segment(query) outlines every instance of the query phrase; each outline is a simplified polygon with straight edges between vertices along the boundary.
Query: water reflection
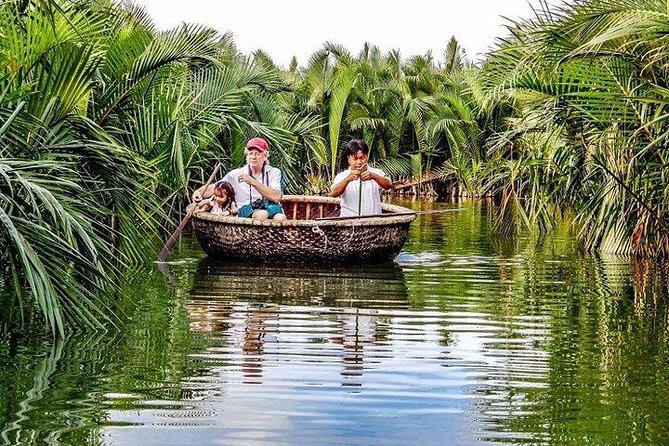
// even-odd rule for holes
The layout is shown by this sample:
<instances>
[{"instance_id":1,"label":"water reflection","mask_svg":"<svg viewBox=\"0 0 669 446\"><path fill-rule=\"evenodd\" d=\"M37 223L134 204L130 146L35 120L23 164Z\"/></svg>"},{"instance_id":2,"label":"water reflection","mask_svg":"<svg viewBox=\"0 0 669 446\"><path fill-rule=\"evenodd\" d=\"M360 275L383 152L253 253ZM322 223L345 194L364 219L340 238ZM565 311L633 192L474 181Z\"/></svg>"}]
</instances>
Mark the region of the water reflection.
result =
<instances>
[{"instance_id":1,"label":"water reflection","mask_svg":"<svg viewBox=\"0 0 669 446\"><path fill-rule=\"evenodd\" d=\"M259 265L239 263L228 263L205 258L198 264L193 287L189 294L193 300L214 301L224 299L236 299L240 297L257 302L271 302L284 304L347 307L395 308L408 308L407 291L403 270L396 263L364 266L317 266L309 267L272 265Z\"/></svg>"},{"instance_id":2,"label":"water reflection","mask_svg":"<svg viewBox=\"0 0 669 446\"><path fill-rule=\"evenodd\" d=\"M486 233L482 210L473 208L461 213L420 217L397 264L348 268L260 266L198 261L196 252L180 258L164 278L155 268L137 273L120 294L128 301L118 305L129 317L120 331L93 338L75 336L54 342L50 338L33 344L0 339L0 399L4 444L92 444L303 445L546 444L664 444L669 436L669 322L667 265L615 257L582 255L573 249L573 241L498 240Z\"/></svg>"},{"instance_id":3,"label":"water reflection","mask_svg":"<svg viewBox=\"0 0 669 446\"><path fill-rule=\"evenodd\" d=\"M328 355L340 357L342 385L355 387L361 384L354 378L362 376L365 365L364 351L387 342L387 328L388 312L409 308L407 288L402 269L395 263L369 266L333 267L322 266L314 267L276 266L227 263L204 258L198 266L193 288L189 292L187 307L191 318L191 329L197 331L218 332L230 344L239 346L241 357L240 367L244 384L259 384L263 382L263 368L267 356L274 356L283 336L284 348L294 346L299 350L291 353L298 355L304 353L304 344L313 344ZM319 327L318 318L326 318L327 326ZM315 352L314 347L307 347L309 356ZM331 346L323 349L323 344Z\"/></svg>"},{"instance_id":4,"label":"water reflection","mask_svg":"<svg viewBox=\"0 0 669 446\"><path fill-rule=\"evenodd\" d=\"M114 362L113 357L117 351L119 339L114 334L97 332L72 334L66 339L44 339L41 343L22 339L25 343L7 355L0 355L0 400L3 409L0 413L1 445L38 445L101 444L97 433L100 420L104 418L106 409L98 397L103 368Z\"/></svg>"}]
</instances>

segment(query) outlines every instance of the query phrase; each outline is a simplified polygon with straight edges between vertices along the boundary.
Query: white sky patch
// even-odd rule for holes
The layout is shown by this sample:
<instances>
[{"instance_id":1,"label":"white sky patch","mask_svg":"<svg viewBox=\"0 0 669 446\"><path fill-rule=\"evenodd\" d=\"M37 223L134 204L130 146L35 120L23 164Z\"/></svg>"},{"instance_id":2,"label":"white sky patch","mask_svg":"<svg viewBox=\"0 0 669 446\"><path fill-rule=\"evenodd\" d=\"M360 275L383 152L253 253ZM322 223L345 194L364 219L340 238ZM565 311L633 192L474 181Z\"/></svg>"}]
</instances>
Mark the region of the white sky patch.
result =
<instances>
[{"instance_id":1,"label":"white sky patch","mask_svg":"<svg viewBox=\"0 0 669 446\"><path fill-rule=\"evenodd\" d=\"M208 0L136 0L136 4L144 6L159 29L171 29L184 22L209 26L223 33L232 31L237 48L247 55L258 49L265 50L279 65L288 66L292 56L296 56L300 65L305 65L310 55L322 47L325 41L341 44L356 56L366 41L376 45L384 52L398 48L403 58L426 53L429 49L437 60L441 60L451 36L455 36L472 60L479 60L494 44L495 38L508 35L504 24L509 24L508 19L531 18L535 16L531 6L538 7L540 0L412 0L404 1L358 0L310 1L285 0L281 1L253 0L228 2ZM549 0L549 4L559 4L560 0Z\"/></svg>"}]
</instances>

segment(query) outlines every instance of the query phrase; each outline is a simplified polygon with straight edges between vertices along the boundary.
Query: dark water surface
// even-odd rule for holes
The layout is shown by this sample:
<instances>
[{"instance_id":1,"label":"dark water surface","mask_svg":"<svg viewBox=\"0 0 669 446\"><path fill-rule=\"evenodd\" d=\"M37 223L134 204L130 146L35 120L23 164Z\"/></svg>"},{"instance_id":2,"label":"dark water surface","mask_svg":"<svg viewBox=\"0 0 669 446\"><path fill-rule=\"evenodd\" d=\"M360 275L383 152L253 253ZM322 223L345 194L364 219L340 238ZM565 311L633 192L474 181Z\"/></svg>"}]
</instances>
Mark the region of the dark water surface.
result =
<instances>
[{"instance_id":1,"label":"dark water surface","mask_svg":"<svg viewBox=\"0 0 669 446\"><path fill-rule=\"evenodd\" d=\"M121 306L127 320L118 330L95 335L79 334L57 342L35 336L5 337L0 344L0 444L107 445L473 445L506 444L587 445L669 445L669 322L666 267L617 257L580 254L566 232L543 241L491 237L485 208L468 204L449 212L421 216L412 224L409 240L396 263L371 267L303 268L218 263L205 259L191 239L173 259L165 276L153 264L128 276Z\"/></svg>"}]
</instances>

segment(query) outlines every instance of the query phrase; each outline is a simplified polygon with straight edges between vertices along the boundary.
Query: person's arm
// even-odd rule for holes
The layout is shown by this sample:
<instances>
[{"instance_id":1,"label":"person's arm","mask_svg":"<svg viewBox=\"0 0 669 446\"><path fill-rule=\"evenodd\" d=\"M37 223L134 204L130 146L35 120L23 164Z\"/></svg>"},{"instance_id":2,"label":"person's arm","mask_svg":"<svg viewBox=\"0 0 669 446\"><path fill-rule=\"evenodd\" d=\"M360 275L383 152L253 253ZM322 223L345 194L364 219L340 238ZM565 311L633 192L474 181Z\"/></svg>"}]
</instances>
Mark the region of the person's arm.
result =
<instances>
[{"instance_id":1,"label":"person's arm","mask_svg":"<svg viewBox=\"0 0 669 446\"><path fill-rule=\"evenodd\" d=\"M383 175L366 170L366 171L362 172L361 177L363 181L373 180L381 187L386 190L392 188L392 181L388 178Z\"/></svg>"},{"instance_id":2,"label":"person's arm","mask_svg":"<svg viewBox=\"0 0 669 446\"><path fill-rule=\"evenodd\" d=\"M193 209L193 214L198 214L202 212L208 212L212 209L212 205L209 199L204 201L201 201L196 204L194 210Z\"/></svg>"},{"instance_id":3,"label":"person's arm","mask_svg":"<svg viewBox=\"0 0 669 446\"><path fill-rule=\"evenodd\" d=\"M194 191L192 195L192 201L196 202L196 203L200 202L204 199L210 198L213 195L214 191L214 185L209 185L205 191L204 185Z\"/></svg>"},{"instance_id":4,"label":"person's arm","mask_svg":"<svg viewBox=\"0 0 669 446\"><path fill-rule=\"evenodd\" d=\"M205 191L204 185L194 191L191 197L192 201L197 203L212 196L215 188L214 184L210 184ZM232 172L228 172L221 180L231 182L231 176Z\"/></svg>"},{"instance_id":5,"label":"person's arm","mask_svg":"<svg viewBox=\"0 0 669 446\"><path fill-rule=\"evenodd\" d=\"M232 201L230 205L229 210L231 215L237 215L238 213L238 209L236 205L235 201Z\"/></svg>"},{"instance_id":6,"label":"person's arm","mask_svg":"<svg viewBox=\"0 0 669 446\"><path fill-rule=\"evenodd\" d=\"M342 195L346 189L347 185L352 181L354 181L360 178L360 174L359 170L351 169L350 173L344 177L341 181L335 183L331 188L330 197L338 197Z\"/></svg>"},{"instance_id":7,"label":"person's arm","mask_svg":"<svg viewBox=\"0 0 669 446\"><path fill-rule=\"evenodd\" d=\"M239 181L248 184L253 187L264 197L274 202L278 202L282 199L283 195L280 189L277 189L263 184L259 181L253 177L247 174L241 174L239 177ZM281 181L280 172L277 178L272 178L272 185L275 185L278 180L279 186Z\"/></svg>"}]
</instances>

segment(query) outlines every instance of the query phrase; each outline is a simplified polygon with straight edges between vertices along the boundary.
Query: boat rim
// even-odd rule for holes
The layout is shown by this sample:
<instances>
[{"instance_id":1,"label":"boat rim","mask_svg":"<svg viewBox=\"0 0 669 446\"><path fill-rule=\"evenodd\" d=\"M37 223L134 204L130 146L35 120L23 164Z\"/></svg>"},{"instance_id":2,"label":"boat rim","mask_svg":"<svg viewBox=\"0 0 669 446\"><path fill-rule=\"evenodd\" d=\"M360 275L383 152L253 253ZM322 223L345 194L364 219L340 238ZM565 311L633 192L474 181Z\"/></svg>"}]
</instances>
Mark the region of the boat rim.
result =
<instances>
[{"instance_id":1,"label":"boat rim","mask_svg":"<svg viewBox=\"0 0 669 446\"><path fill-rule=\"evenodd\" d=\"M355 216L350 218L342 217L323 218L303 220L263 220L230 216L214 215L207 212L203 212L193 216L193 218L213 222L223 223L231 225L250 226L289 227L303 226L308 227L341 226L384 226L403 223L411 223L417 216L415 211L401 206L388 203L382 203L382 211L386 212L381 216L367 216L359 217ZM299 195L284 195L281 201L301 201L319 204L339 204L341 199L330 197Z\"/></svg>"}]
</instances>

